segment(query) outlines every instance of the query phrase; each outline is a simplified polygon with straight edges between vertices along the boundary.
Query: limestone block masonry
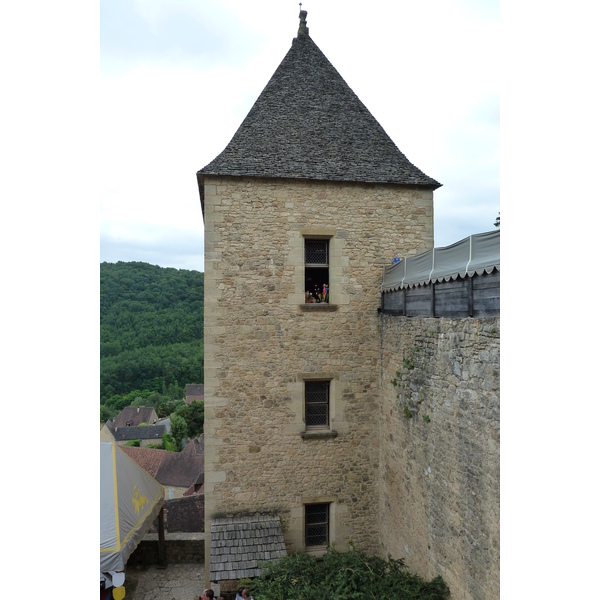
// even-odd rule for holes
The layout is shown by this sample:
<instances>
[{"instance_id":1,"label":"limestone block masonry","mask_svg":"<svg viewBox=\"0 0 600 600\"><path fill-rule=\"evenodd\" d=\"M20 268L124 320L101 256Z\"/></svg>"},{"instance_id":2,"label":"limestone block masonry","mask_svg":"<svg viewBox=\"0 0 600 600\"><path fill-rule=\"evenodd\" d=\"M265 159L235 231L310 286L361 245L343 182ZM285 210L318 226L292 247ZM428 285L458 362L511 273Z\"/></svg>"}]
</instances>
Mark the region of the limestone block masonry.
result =
<instances>
[{"instance_id":1,"label":"limestone block masonry","mask_svg":"<svg viewBox=\"0 0 600 600\"><path fill-rule=\"evenodd\" d=\"M433 246L433 191L410 186L204 176L205 263L205 481L207 549L211 517L239 512L271 511L280 514L287 550L304 550L303 505L313 502L331 503L331 541L342 551L350 538L361 550L378 551L380 382L379 295L382 267L399 254L415 254ZM304 237L329 239L330 258L329 271L330 305L304 305ZM330 434L312 437L305 432L303 390L306 379L323 379L331 382Z\"/></svg>"},{"instance_id":2,"label":"limestone block masonry","mask_svg":"<svg viewBox=\"0 0 600 600\"><path fill-rule=\"evenodd\" d=\"M381 315L382 399L380 418L380 464L379 469L381 554L404 559L409 568L428 578L440 574L449 586L454 600L498 600L499 594L500 425L499 421L500 317L476 319L418 318Z\"/></svg>"}]
</instances>

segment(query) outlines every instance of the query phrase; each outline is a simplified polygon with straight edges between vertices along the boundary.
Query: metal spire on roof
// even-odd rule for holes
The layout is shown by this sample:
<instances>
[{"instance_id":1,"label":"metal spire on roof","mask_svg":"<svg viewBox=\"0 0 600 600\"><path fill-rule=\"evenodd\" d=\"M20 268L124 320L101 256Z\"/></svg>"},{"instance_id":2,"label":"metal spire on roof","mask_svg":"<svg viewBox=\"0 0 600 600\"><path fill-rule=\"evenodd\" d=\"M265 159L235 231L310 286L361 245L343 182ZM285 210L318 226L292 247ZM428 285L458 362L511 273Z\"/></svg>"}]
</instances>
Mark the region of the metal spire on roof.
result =
<instances>
[{"instance_id":1,"label":"metal spire on roof","mask_svg":"<svg viewBox=\"0 0 600 600\"><path fill-rule=\"evenodd\" d=\"M299 19L300 17L300 26L298 31L298 35L307 35L309 34L309 30L306 22L307 12L306 10L300 10ZM299 3L301 9L303 3Z\"/></svg>"}]
</instances>

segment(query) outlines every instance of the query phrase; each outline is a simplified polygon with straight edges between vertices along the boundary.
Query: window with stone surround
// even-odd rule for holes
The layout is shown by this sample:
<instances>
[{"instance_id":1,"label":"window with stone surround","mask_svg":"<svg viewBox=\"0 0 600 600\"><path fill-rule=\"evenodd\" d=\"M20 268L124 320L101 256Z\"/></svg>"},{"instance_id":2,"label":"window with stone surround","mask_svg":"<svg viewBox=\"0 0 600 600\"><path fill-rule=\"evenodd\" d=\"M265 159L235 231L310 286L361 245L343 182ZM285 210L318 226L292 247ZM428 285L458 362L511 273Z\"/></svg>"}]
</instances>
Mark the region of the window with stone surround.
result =
<instances>
[{"instance_id":1,"label":"window with stone surround","mask_svg":"<svg viewBox=\"0 0 600 600\"><path fill-rule=\"evenodd\" d=\"M305 418L306 430L324 429L328 429L330 424L329 416L330 408L330 381L304 381L305 391Z\"/></svg>"},{"instance_id":2,"label":"window with stone surround","mask_svg":"<svg viewBox=\"0 0 600 600\"><path fill-rule=\"evenodd\" d=\"M305 293L305 303L329 303L329 239L320 239L304 238Z\"/></svg>"},{"instance_id":3,"label":"window with stone surround","mask_svg":"<svg viewBox=\"0 0 600 600\"><path fill-rule=\"evenodd\" d=\"M327 503L323 504L309 504L305 505L305 545L308 549L327 545L329 541L329 519L330 505Z\"/></svg>"}]
</instances>

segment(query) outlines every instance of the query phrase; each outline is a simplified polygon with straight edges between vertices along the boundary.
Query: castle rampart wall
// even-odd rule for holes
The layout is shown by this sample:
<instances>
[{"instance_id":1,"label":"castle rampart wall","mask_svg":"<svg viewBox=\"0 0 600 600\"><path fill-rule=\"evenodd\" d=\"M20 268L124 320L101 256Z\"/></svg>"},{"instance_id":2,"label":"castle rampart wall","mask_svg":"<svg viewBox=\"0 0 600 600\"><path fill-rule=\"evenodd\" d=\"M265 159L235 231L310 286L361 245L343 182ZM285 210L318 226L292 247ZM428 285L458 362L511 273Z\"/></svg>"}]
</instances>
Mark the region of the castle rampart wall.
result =
<instances>
[{"instance_id":1,"label":"castle rampart wall","mask_svg":"<svg viewBox=\"0 0 600 600\"><path fill-rule=\"evenodd\" d=\"M409 568L428 578L440 574L450 587L453 600L490 600L499 598L499 536L500 436L499 425L500 317L476 319L416 318L381 315L382 399L380 422L380 518L381 554L404 559Z\"/></svg>"}]
</instances>

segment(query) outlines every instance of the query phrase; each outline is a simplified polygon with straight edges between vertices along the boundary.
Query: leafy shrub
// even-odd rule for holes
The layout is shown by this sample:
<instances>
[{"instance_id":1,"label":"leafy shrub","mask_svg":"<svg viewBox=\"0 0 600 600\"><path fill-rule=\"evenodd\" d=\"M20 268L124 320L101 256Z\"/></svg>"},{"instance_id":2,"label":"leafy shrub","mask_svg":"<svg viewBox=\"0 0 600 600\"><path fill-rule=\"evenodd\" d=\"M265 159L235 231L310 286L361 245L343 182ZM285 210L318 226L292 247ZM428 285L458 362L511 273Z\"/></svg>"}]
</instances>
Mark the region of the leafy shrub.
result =
<instances>
[{"instance_id":1,"label":"leafy shrub","mask_svg":"<svg viewBox=\"0 0 600 600\"><path fill-rule=\"evenodd\" d=\"M351 551L342 553L329 548L321 560L303 553L289 555L266 565L261 576L251 580L242 580L242 585L250 590L255 600L302 600L309 598L336 600L442 600L449 598L450 591L440 576L428 581L416 575L409 573L402 559L384 559L356 551L352 545Z\"/></svg>"},{"instance_id":2,"label":"leafy shrub","mask_svg":"<svg viewBox=\"0 0 600 600\"><path fill-rule=\"evenodd\" d=\"M178 450L177 445L174 439L171 434L164 433L162 437L163 442L162 445L163 449L172 452L177 452Z\"/></svg>"},{"instance_id":3,"label":"leafy shrub","mask_svg":"<svg viewBox=\"0 0 600 600\"><path fill-rule=\"evenodd\" d=\"M175 443L178 452L182 449L182 439L188 436L188 429L187 424L184 418L176 413L171 416L171 435Z\"/></svg>"},{"instance_id":4,"label":"leafy shrub","mask_svg":"<svg viewBox=\"0 0 600 600\"><path fill-rule=\"evenodd\" d=\"M198 400L190 403L189 405L184 402L178 405L173 414L183 417L187 425L187 436L191 438L199 435L203 433L204 417L204 400Z\"/></svg>"}]
</instances>

